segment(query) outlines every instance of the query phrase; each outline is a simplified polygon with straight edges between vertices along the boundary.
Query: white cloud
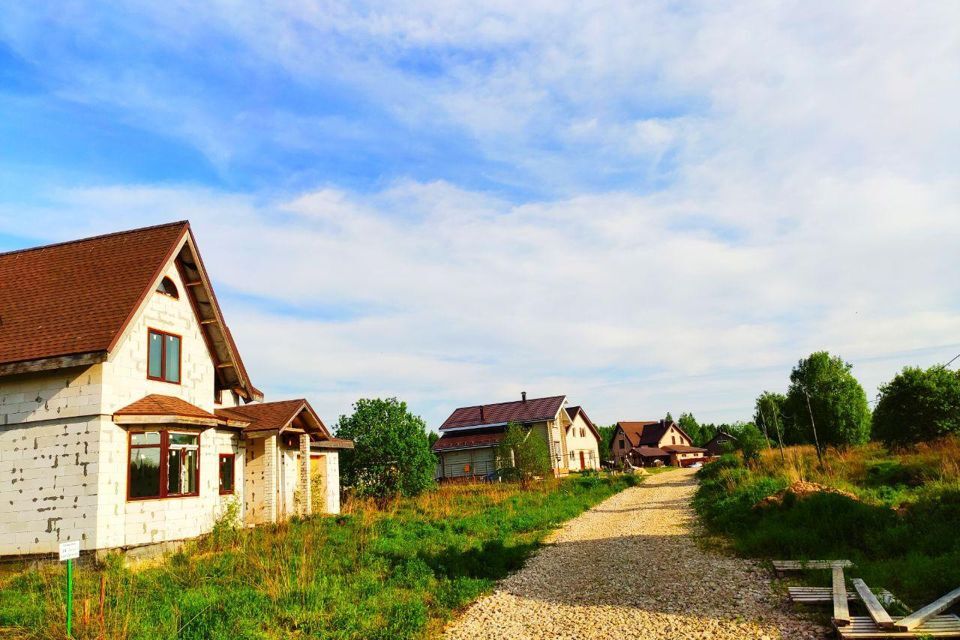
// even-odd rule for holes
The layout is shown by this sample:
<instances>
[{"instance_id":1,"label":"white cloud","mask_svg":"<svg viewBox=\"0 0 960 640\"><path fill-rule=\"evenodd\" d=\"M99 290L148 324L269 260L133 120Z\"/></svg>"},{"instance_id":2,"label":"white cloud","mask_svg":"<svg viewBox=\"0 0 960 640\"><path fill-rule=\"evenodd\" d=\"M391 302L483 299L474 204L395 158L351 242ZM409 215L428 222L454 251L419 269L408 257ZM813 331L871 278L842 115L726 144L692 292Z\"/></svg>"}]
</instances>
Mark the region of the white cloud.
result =
<instances>
[{"instance_id":1,"label":"white cloud","mask_svg":"<svg viewBox=\"0 0 960 640\"><path fill-rule=\"evenodd\" d=\"M297 83L324 82L344 87L366 104L376 104L416 138L450 130L471 141L501 193L443 181L411 179L401 166L371 190L329 182L291 193L230 193L188 186L129 186L57 190L25 220L21 210L0 211L4 231L65 237L189 216L213 276L221 286L262 301L227 296L228 312L251 368L267 390L309 392L330 420L360 394L398 394L436 422L455 405L531 393L568 393L600 422L693 409L706 419L746 418L757 391L785 387L790 365L814 349L827 348L853 361L869 393L904 364L932 364L960 352L958 177L960 78L959 4L931 2L907 12L870 2L745 4L606 3L603 10L572 2L423 2L372 4L289 2L269 7L164 3L122 12L143 18L127 30L156 50L189 52L213 35L241 51L243 67L262 74L280 69ZM289 106L273 105L260 114L231 112L222 100L208 100L195 77L186 90L147 59L136 59L127 75L87 68L79 61L63 65L62 91L74 99L110 105L125 117L190 140L226 168L236 156L260 152L267 141L294 149L313 148L328 136L370 139L363 122L291 112ZM46 49L37 33L49 24L15 11L0 32L20 55L39 65L54 66L62 52ZM112 20L63 15L80 38L100 38ZM544 195L523 201L508 194L519 186ZM436 65L438 73L422 72L416 63Z\"/></svg>"}]
</instances>

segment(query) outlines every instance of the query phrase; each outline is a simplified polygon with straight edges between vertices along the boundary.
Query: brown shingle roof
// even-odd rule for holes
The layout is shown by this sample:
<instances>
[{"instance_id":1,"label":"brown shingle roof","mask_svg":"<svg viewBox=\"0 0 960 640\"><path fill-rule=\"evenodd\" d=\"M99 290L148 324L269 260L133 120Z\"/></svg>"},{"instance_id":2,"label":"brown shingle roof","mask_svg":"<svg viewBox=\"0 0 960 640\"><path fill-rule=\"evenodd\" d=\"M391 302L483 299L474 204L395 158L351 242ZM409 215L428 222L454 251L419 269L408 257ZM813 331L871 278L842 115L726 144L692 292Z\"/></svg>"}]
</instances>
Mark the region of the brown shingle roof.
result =
<instances>
[{"instance_id":1,"label":"brown shingle roof","mask_svg":"<svg viewBox=\"0 0 960 640\"><path fill-rule=\"evenodd\" d=\"M635 446L646 445L654 445L658 444L660 438L666 430L661 421L621 421L616 424L624 431L631 445Z\"/></svg>"},{"instance_id":2,"label":"brown shingle roof","mask_svg":"<svg viewBox=\"0 0 960 640\"><path fill-rule=\"evenodd\" d=\"M683 445L674 445L664 445L662 448L667 451L675 453L704 453L707 451L706 449L693 446Z\"/></svg>"},{"instance_id":3,"label":"brown shingle roof","mask_svg":"<svg viewBox=\"0 0 960 640\"><path fill-rule=\"evenodd\" d=\"M200 418L216 420L216 416L195 405L176 397L158 394L150 394L116 411L113 415L120 416L174 416L194 418Z\"/></svg>"},{"instance_id":4,"label":"brown shingle roof","mask_svg":"<svg viewBox=\"0 0 960 640\"><path fill-rule=\"evenodd\" d=\"M59 356L106 351L110 349L154 282L188 228L188 222L176 222L163 225L41 247L0 254L0 364L26 361Z\"/></svg>"},{"instance_id":5,"label":"brown shingle roof","mask_svg":"<svg viewBox=\"0 0 960 640\"><path fill-rule=\"evenodd\" d=\"M455 428L477 426L506 424L511 422L524 423L537 422L554 418L565 400L565 395L549 397L458 408L452 413L440 427L441 431Z\"/></svg>"},{"instance_id":6,"label":"brown shingle roof","mask_svg":"<svg viewBox=\"0 0 960 640\"><path fill-rule=\"evenodd\" d=\"M443 435L440 439L436 441L432 447L433 451L440 451L473 448L498 445L503 439L505 434L505 427L497 427L490 429L480 429L462 434L448 433Z\"/></svg>"},{"instance_id":7,"label":"brown shingle roof","mask_svg":"<svg viewBox=\"0 0 960 640\"><path fill-rule=\"evenodd\" d=\"M644 445L644 446L635 447L631 450L642 457L655 457L668 456L669 452L661 448L653 447Z\"/></svg>"},{"instance_id":8,"label":"brown shingle roof","mask_svg":"<svg viewBox=\"0 0 960 640\"><path fill-rule=\"evenodd\" d=\"M321 432L329 438L329 433L322 421L305 399L295 399L283 401L260 403L254 403L236 407L216 409L216 416L224 418L245 421L251 423L243 430L248 431L277 430L287 427L302 411L306 411L319 423Z\"/></svg>"}]
</instances>

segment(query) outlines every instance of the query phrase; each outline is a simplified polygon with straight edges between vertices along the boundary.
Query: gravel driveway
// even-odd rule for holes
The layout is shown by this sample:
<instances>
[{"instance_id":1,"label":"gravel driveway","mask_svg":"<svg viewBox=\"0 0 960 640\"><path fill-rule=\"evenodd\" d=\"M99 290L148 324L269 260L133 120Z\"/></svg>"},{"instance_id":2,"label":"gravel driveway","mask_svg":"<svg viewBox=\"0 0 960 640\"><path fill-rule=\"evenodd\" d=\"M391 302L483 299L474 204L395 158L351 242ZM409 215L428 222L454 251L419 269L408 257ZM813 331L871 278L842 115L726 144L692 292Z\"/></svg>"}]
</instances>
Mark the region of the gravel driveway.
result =
<instances>
[{"instance_id":1,"label":"gravel driveway","mask_svg":"<svg viewBox=\"0 0 960 640\"><path fill-rule=\"evenodd\" d=\"M703 551L693 540L699 531L689 504L697 484L692 470L677 470L651 476L641 485L624 491L566 524L523 569L502 581L494 593L478 601L445 629L445 639L588 639L672 639L705 638L738 640L750 638L827 638L827 630L791 614L783 598L773 593L766 573L749 561Z\"/></svg>"}]
</instances>

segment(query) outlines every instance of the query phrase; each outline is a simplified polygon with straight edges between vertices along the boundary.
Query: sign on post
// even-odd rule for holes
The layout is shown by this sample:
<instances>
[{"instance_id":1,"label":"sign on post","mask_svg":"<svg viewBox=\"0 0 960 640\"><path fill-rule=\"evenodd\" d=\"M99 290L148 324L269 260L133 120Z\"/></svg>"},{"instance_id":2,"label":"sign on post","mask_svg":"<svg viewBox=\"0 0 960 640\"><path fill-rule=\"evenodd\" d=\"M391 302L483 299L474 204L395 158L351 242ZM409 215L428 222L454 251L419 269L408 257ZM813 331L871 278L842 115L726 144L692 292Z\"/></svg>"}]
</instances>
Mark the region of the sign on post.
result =
<instances>
[{"instance_id":1,"label":"sign on post","mask_svg":"<svg viewBox=\"0 0 960 640\"><path fill-rule=\"evenodd\" d=\"M67 578L66 601L66 634L68 638L72 637L72 614L73 592L73 560L80 557L80 540L64 542L59 545L59 560L67 562Z\"/></svg>"},{"instance_id":2,"label":"sign on post","mask_svg":"<svg viewBox=\"0 0 960 640\"><path fill-rule=\"evenodd\" d=\"M62 561L70 560L78 558L80 553L80 541L70 541L59 544L59 560Z\"/></svg>"}]
</instances>

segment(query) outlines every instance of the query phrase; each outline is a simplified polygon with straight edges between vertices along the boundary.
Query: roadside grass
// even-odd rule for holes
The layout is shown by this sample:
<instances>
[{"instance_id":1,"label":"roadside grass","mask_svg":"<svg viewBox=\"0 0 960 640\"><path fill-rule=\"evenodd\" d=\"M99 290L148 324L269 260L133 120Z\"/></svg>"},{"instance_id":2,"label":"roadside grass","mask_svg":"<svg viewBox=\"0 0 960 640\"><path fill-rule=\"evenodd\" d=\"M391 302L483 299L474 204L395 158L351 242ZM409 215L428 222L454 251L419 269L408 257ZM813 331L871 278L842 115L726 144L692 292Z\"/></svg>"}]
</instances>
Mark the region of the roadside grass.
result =
<instances>
[{"instance_id":1,"label":"roadside grass","mask_svg":"<svg viewBox=\"0 0 960 640\"><path fill-rule=\"evenodd\" d=\"M585 475L557 481L547 481L526 492L513 485L447 485L416 498L402 499L381 510L370 501L347 501L341 516L314 517L279 525L240 530L221 528L161 562L131 570L124 567L120 556L111 556L102 568L82 566L75 573L74 638L140 639L175 638L182 640L260 638L394 639L425 637L440 630L451 614L491 589L495 581L518 569L554 527L640 480L636 476ZM0 577L0 636L27 639L65 638L64 569L59 564ZM107 587L103 623L98 620L100 577L105 574ZM90 621L84 624L83 603L89 601Z\"/></svg>"},{"instance_id":2,"label":"roadside grass","mask_svg":"<svg viewBox=\"0 0 960 640\"><path fill-rule=\"evenodd\" d=\"M710 531L728 536L735 551L744 555L784 559L848 558L857 563L856 574L874 588L886 588L911 606L920 606L960 585L960 439L951 439L907 452L889 452L875 443L827 455L825 470L819 470L812 447L789 447L784 464L777 450L765 452L760 462L752 468L745 467L737 455L728 455L702 469L694 505ZM799 480L836 487L853 493L858 499L836 494L820 493L797 499L785 499L781 505L754 507L764 498Z\"/></svg>"}]
</instances>

